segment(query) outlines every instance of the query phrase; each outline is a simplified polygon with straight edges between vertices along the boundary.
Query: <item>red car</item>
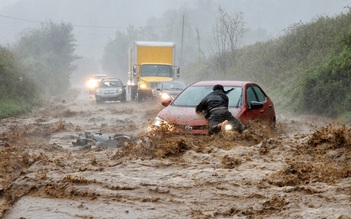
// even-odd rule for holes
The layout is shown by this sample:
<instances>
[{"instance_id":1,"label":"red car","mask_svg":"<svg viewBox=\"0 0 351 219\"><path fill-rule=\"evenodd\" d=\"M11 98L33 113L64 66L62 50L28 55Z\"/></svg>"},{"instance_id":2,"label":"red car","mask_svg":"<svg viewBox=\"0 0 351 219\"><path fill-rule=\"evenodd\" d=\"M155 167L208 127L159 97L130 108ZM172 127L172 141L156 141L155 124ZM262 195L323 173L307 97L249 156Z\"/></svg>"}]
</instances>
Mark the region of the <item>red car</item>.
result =
<instances>
[{"instance_id":1,"label":"red car","mask_svg":"<svg viewBox=\"0 0 351 219\"><path fill-rule=\"evenodd\" d=\"M276 122L275 112L273 103L259 85L253 82L245 81L200 81L191 84L186 88L173 100L166 100L161 103L166 107L159 112L155 120L154 125L155 127L165 124L171 128L172 132L177 133L202 134L207 134L207 121L203 116L195 114L195 108L206 95L213 91L212 89L214 85L219 84L223 85L225 90L232 88L235 88L228 94L229 100L229 109L234 116L247 126L249 121L265 122L274 127Z\"/></svg>"}]
</instances>

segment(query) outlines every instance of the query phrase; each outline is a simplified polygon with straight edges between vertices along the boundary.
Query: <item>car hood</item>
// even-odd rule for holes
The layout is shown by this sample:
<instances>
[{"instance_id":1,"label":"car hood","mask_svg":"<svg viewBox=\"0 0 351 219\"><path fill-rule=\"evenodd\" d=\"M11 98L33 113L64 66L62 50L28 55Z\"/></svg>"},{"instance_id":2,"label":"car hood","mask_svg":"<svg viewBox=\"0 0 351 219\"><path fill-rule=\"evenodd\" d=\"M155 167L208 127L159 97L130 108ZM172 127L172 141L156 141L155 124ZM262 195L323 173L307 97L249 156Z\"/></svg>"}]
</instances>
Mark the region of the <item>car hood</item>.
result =
<instances>
[{"instance_id":1,"label":"car hood","mask_svg":"<svg viewBox=\"0 0 351 219\"><path fill-rule=\"evenodd\" d=\"M111 88L98 88L99 91L115 91L119 89L121 89L121 87L113 87Z\"/></svg>"},{"instance_id":2,"label":"car hood","mask_svg":"<svg viewBox=\"0 0 351 219\"><path fill-rule=\"evenodd\" d=\"M170 105L159 112L157 116L161 118L167 122L179 125L190 126L203 126L207 124L207 122L205 118L201 115L196 114L195 111L195 107L179 107ZM231 108L230 110L233 115L234 116L238 116L236 115L240 112L238 108Z\"/></svg>"}]
</instances>

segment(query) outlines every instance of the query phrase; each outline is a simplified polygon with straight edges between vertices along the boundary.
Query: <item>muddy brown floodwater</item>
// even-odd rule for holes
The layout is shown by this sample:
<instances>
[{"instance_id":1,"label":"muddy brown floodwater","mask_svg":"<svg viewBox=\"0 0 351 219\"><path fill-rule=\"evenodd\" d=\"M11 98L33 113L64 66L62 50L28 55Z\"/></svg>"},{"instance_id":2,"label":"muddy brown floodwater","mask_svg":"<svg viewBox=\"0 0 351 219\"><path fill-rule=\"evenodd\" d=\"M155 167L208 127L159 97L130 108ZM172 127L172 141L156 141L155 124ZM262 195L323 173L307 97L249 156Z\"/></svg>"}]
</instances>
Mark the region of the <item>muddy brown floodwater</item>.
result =
<instances>
[{"instance_id":1,"label":"muddy brown floodwater","mask_svg":"<svg viewBox=\"0 0 351 219\"><path fill-rule=\"evenodd\" d=\"M273 132L262 126L251 126L247 132L241 135L234 133L212 137L204 136L170 136L163 132L156 135L147 135L147 127L162 105L149 101L141 103L131 102L122 103L112 102L98 105L85 91L73 90L64 96L54 98L47 105L24 116L1 120L0 134L0 218L10 219L51 218L152 218L172 219L179 218L333 218L341 219L351 218L351 131L350 127L317 116L301 116L294 119L278 115L277 130ZM123 142L119 148L91 143L87 146L73 146L74 142L86 133L100 133L108 135L125 134L132 136L131 142Z\"/></svg>"}]
</instances>

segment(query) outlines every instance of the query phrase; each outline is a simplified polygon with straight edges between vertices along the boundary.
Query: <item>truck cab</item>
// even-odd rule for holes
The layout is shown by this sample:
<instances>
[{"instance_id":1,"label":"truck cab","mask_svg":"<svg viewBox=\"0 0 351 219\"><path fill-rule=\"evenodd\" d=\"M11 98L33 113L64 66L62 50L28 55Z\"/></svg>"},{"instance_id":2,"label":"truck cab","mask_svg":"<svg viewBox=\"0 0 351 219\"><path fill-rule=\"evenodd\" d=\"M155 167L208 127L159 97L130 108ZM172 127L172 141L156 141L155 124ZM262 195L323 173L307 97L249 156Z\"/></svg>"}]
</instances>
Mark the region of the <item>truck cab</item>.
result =
<instances>
[{"instance_id":1,"label":"truck cab","mask_svg":"<svg viewBox=\"0 0 351 219\"><path fill-rule=\"evenodd\" d=\"M157 88L158 83L165 81L170 81L174 79L179 77L179 67L174 65L175 59L175 43L169 42L155 42L141 41L137 41L130 45L129 56L129 65L132 70L132 74L129 74L129 81L133 82L129 90L131 91L131 100L141 100L149 98L153 96L152 94L153 90Z\"/></svg>"}]
</instances>

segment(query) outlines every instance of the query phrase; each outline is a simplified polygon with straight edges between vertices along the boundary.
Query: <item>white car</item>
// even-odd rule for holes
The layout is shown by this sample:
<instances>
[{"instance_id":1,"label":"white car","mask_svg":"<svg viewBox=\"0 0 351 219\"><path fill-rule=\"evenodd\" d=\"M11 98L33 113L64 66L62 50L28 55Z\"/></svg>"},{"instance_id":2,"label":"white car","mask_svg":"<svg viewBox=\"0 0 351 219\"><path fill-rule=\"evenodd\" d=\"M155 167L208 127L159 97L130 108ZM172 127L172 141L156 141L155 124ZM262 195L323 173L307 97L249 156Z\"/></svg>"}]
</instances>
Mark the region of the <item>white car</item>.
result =
<instances>
[{"instance_id":1,"label":"white car","mask_svg":"<svg viewBox=\"0 0 351 219\"><path fill-rule=\"evenodd\" d=\"M88 87L89 94L94 94L97 86L99 82L103 79L107 78L107 75L105 74L95 74L91 76L87 83L87 87Z\"/></svg>"}]
</instances>

